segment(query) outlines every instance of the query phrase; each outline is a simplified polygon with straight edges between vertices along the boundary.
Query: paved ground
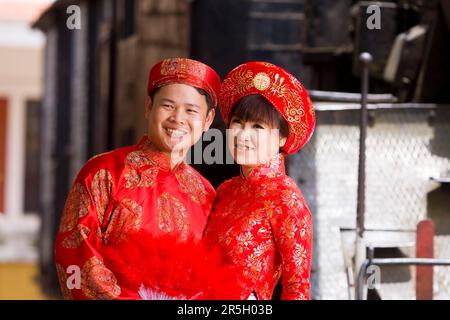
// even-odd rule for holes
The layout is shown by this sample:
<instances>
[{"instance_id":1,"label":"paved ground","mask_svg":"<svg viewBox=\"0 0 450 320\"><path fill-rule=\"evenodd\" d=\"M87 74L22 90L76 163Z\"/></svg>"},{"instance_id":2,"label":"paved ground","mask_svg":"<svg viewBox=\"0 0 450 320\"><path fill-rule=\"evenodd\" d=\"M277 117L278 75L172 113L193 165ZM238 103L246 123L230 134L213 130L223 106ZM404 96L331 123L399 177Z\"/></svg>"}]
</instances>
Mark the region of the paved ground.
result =
<instances>
[{"instance_id":1,"label":"paved ground","mask_svg":"<svg viewBox=\"0 0 450 320\"><path fill-rule=\"evenodd\" d=\"M39 300L48 299L41 292L36 279L38 272L38 267L34 264L29 264L9 263L7 264L0 264L0 300L10 299L17 300Z\"/></svg>"}]
</instances>

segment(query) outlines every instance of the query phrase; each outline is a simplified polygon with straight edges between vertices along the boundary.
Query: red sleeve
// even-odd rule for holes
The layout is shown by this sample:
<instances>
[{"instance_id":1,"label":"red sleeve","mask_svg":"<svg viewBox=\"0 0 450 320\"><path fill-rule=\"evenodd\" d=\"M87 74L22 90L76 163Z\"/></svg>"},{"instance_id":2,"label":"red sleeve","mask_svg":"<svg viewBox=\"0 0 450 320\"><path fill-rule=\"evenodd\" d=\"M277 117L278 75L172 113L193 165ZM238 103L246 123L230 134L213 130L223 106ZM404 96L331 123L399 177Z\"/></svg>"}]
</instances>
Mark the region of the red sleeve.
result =
<instances>
[{"instance_id":1,"label":"red sleeve","mask_svg":"<svg viewBox=\"0 0 450 320\"><path fill-rule=\"evenodd\" d=\"M310 279L312 248L312 217L300 191L296 188L287 187L281 190L281 210L274 214L271 221L276 244L282 260L282 300L306 300L310 299Z\"/></svg>"},{"instance_id":2,"label":"red sleeve","mask_svg":"<svg viewBox=\"0 0 450 320\"><path fill-rule=\"evenodd\" d=\"M64 298L69 299L112 299L121 298L125 295L131 294L119 286L115 276L104 264L101 252L102 246L102 235L101 226L106 214L112 196L113 180L111 173L105 169L97 169L88 162L75 181L68 195L65 205L55 243L55 261L61 288Z\"/></svg>"}]
</instances>

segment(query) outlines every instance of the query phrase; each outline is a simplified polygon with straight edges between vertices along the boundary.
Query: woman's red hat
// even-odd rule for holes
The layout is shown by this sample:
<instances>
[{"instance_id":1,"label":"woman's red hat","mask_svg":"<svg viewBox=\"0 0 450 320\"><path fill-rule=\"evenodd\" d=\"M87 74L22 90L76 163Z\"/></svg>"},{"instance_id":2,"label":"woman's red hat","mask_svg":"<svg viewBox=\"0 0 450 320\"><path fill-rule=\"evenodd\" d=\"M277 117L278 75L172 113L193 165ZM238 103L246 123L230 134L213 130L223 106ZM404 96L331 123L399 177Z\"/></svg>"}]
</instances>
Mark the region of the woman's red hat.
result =
<instances>
[{"instance_id":1,"label":"woman's red hat","mask_svg":"<svg viewBox=\"0 0 450 320\"><path fill-rule=\"evenodd\" d=\"M286 154L291 154L297 151L305 145L311 137L315 127L315 114L312 102L306 90L300 82L291 74L282 68L270 63L256 61L242 64L234 69L227 75L222 84L219 104L220 112L227 126L229 123L229 116L235 104L242 98L249 95L258 94L267 99L282 115L287 121L289 128L289 132L286 143L282 148Z\"/></svg>"}]
</instances>

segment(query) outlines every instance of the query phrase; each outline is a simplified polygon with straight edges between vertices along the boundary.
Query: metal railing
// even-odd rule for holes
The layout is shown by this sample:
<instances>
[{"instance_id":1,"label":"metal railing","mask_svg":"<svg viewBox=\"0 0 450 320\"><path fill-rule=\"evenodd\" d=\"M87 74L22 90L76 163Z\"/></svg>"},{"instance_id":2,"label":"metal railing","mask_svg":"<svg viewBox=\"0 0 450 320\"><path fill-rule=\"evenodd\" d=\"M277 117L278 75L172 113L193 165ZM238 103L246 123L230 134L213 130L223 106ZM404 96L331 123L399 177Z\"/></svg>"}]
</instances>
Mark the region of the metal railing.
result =
<instances>
[{"instance_id":1,"label":"metal railing","mask_svg":"<svg viewBox=\"0 0 450 320\"><path fill-rule=\"evenodd\" d=\"M374 258L374 248L368 248L368 258L362 264L359 270L358 276L357 287L357 300L363 300L364 288L364 281L366 278L367 270L369 266L374 265L378 266L385 265L416 265L439 266L450 266L450 259L423 258Z\"/></svg>"}]
</instances>

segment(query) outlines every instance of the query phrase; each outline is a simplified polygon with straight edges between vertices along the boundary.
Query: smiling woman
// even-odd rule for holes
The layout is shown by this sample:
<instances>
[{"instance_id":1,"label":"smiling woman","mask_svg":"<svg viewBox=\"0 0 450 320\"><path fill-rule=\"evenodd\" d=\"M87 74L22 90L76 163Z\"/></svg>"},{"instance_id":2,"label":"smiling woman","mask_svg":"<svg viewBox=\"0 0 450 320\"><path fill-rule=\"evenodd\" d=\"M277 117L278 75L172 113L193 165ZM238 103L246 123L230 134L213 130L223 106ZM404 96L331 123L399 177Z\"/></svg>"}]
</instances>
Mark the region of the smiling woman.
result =
<instances>
[{"instance_id":1,"label":"smiling woman","mask_svg":"<svg viewBox=\"0 0 450 320\"><path fill-rule=\"evenodd\" d=\"M254 166L265 163L276 154L280 152L280 149L284 144L288 135L288 125L285 119L272 106L265 98L259 95L249 95L239 100L231 112L228 138L229 147L237 163L241 165L244 173L249 172Z\"/></svg>"},{"instance_id":2,"label":"smiling woman","mask_svg":"<svg viewBox=\"0 0 450 320\"><path fill-rule=\"evenodd\" d=\"M236 104L231 112L230 119L237 115L239 115L240 120L245 121L261 122L266 124L273 128L280 128L280 135L283 137L287 137L288 133L288 125L286 121L280 113L275 109L273 107L267 99L259 95L253 94L242 98Z\"/></svg>"},{"instance_id":3,"label":"smiling woman","mask_svg":"<svg viewBox=\"0 0 450 320\"><path fill-rule=\"evenodd\" d=\"M284 165L284 155L294 153L307 143L313 132L315 124L315 116L311 101L306 91L297 79L281 68L267 62L249 62L234 69L228 74L222 85L220 100L220 108L222 116L229 129L229 147L236 162L241 165L241 175L224 182L217 190L217 195L211 215L204 234L204 239L210 246L219 247L231 263L242 268L242 288L240 299L271 299L277 283L281 276L282 288L282 299L309 299L312 241L312 216L300 190L292 179L286 175Z\"/></svg>"}]
</instances>

